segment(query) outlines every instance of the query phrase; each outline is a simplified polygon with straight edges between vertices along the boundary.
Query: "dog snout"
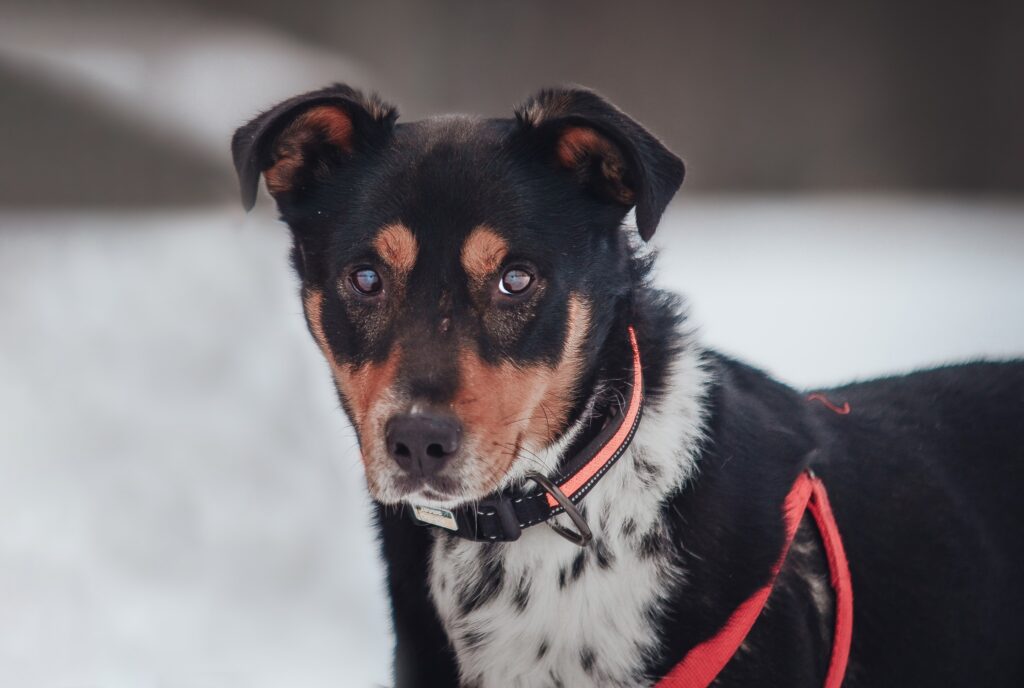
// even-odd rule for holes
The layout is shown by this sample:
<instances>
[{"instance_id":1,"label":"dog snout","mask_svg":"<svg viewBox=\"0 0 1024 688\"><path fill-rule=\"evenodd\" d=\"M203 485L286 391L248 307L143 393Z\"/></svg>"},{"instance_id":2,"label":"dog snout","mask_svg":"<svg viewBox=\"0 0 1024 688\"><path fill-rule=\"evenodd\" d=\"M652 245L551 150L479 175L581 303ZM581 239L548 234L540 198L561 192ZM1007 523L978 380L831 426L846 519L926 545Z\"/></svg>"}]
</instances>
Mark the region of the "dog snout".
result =
<instances>
[{"instance_id":1,"label":"dog snout","mask_svg":"<svg viewBox=\"0 0 1024 688\"><path fill-rule=\"evenodd\" d=\"M449 414L434 412L396 415L389 420L386 427L386 438L389 455L410 475L425 477L431 476L439 472L444 466L458 451L461 443L462 429L461 423Z\"/></svg>"}]
</instances>

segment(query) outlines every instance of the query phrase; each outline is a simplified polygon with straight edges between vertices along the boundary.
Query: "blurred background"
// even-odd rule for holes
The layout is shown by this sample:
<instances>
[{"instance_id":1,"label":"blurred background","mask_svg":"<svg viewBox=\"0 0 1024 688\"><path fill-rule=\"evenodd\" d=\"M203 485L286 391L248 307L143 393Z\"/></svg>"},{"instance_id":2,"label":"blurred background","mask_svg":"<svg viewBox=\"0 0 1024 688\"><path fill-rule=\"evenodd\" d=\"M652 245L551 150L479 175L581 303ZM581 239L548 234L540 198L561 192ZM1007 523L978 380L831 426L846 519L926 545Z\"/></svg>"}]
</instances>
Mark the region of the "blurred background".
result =
<instances>
[{"instance_id":1,"label":"blurred background","mask_svg":"<svg viewBox=\"0 0 1024 688\"><path fill-rule=\"evenodd\" d=\"M361 686L387 683L390 632L355 441L334 397L326 367L308 336L286 257L288 240L266 196L248 217L239 209L228 147L231 131L265 107L298 92L339 80L379 91L410 119L453 110L503 116L538 87L573 82L596 88L655 131L688 162L688 178L654 240L662 251L660 282L687 295L704 340L806 389L948 361L1024 355L1024 4L1017 2L634 2L472 2L272 0L1 0L0 25L0 686Z\"/></svg>"}]
</instances>

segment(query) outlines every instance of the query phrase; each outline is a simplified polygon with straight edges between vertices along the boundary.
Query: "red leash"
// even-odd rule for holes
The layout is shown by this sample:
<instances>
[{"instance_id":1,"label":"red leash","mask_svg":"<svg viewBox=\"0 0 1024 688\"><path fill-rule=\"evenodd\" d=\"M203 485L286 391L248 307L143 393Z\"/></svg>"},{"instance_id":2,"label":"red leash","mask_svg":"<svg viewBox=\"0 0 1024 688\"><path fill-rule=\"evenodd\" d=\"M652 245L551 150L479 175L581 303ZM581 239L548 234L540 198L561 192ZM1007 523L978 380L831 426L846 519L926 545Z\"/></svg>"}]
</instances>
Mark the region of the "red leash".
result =
<instances>
[{"instance_id":1,"label":"red leash","mask_svg":"<svg viewBox=\"0 0 1024 688\"><path fill-rule=\"evenodd\" d=\"M657 684L655 688L705 688L711 684L734 655L761 614L805 512L809 509L822 537L829 566L831 583L836 596L835 627L830 664L823 688L839 688L843 680L848 662L853 626L853 590L848 565L838 528L823 484L811 471L805 471L798 477L785 502L786 540L779 559L772 571L771 579L735 610L724 626L716 635L695 647Z\"/></svg>"},{"instance_id":2,"label":"red leash","mask_svg":"<svg viewBox=\"0 0 1024 688\"><path fill-rule=\"evenodd\" d=\"M843 403L842 406L838 406L825 395L821 393L816 392L808 395L807 398L808 401L818 401L831 411L839 415L848 415L851 411L851 407L848 401Z\"/></svg>"}]
</instances>

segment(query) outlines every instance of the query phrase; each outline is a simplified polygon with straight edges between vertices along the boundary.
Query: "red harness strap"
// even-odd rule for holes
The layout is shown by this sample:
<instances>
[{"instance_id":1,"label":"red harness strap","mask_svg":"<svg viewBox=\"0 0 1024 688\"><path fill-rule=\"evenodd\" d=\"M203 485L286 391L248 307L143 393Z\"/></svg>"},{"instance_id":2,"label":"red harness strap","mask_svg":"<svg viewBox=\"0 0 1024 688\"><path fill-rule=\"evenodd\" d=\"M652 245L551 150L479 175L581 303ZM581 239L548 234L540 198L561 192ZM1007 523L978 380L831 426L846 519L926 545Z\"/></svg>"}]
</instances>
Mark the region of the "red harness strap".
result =
<instances>
[{"instance_id":1,"label":"red harness strap","mask_svg":"<svg viewBox=\"0 0 1024 688\"><path fill-rule=\"evenodd\" d=\"M848 565L838 528L823 483L809 471L799 476L785 501L786 540L779 559L774 566L770 581L738 607L717 634L694 648L657 684L655 688L705 688L711 684L737 651L762 611L794 538L803 515L809 509L821 534L829 566L831 583L836 595L835 626L830 664L823 688L839 688L843 680L848 662L853 626L853 591Z\"/></svg>"}]
</instances>

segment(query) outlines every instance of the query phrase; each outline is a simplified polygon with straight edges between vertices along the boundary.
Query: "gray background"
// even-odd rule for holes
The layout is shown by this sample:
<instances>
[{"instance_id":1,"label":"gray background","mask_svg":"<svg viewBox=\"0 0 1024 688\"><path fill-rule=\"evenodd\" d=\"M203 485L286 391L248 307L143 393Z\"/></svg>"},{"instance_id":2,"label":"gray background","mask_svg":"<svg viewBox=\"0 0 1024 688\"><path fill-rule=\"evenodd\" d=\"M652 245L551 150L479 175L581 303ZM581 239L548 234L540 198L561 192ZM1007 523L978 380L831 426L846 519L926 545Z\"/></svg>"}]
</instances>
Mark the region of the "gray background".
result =
<instances>
[{"instance_id":1,"label":"gray background","mask_svg":"<svg viewBox=\"0 0 1024 688\"><path fill-rule=\"evenodd\" d=\"M808 388L950 361L1024 354L1024 88L1024 12L1022 3L864 2L615 3L607 2L273 2L269 0L60 2L4 0L0 8L0 608L0 686L362 686L386 683L390 633L356 443L333 395L326 367L306 332L286 258L288 238L265 195L248 217L239 208L226 144L234 128L279 99L338 79L378 90L411 118L450 110L502 115L540 86L572 81L598 88L661 135L688 162L689 178L654 239L662 251L659 282L688 296L702 340L766 368L789 383Z\"/></svg>"},{"instance_id":2,"label":"gray background","mask_svg":"<svg viewBox=\"0 0 1024 688\"><path fill-rule=\"evenodd\" d=\"M689 161L694 191L933 190L1021 192L1024 188L1023 4L1010 0L819 3L808 0L705 2L609 2L522 0L499 2L384 0L373 2L245 0L94 0L88 4L39 0L5 0L0 90L4 97L0 201L14 205L165 203L210 200L227 188L222 150L181 148L174 136L157 136L205 124L166 122L188 109L191 118L239 123L269 94L268 81L296 88L351 77L395 100L409 118L456 110L501 115L540 86L576 82L601 90L660 134ZM135 108L87 96L97 78L109 89L157 100L144 118ZM166 83L174 71L182 72L207 84ZM216 92L217 100L202 97L204 87ZM52 83L63 72L63 89Z\"/></svg>"}]
</instances>

